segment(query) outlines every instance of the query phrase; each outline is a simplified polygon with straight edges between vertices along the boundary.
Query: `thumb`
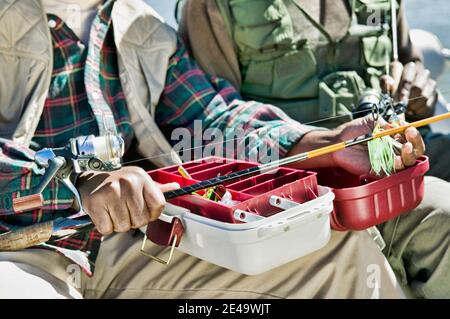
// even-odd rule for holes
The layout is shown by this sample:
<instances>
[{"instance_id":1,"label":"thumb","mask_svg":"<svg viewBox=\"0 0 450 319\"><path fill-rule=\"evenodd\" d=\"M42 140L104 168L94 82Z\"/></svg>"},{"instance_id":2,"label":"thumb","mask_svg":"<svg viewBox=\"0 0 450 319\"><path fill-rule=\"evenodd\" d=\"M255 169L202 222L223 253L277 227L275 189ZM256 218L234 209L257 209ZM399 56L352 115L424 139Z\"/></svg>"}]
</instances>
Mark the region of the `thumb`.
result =
<instances>
[{"instance_id":1,"label":"thumb","mask_svg":"<svg viewBox=\"0 0 450 319\"><path fill-rule=\"evenodd\" d=\"M180 188L180 185L178 183L174 182L170 183L163 184L157 183L156 184L157 186L163 193L169 191L175 190Z\"/></svg>"}]
</instances>

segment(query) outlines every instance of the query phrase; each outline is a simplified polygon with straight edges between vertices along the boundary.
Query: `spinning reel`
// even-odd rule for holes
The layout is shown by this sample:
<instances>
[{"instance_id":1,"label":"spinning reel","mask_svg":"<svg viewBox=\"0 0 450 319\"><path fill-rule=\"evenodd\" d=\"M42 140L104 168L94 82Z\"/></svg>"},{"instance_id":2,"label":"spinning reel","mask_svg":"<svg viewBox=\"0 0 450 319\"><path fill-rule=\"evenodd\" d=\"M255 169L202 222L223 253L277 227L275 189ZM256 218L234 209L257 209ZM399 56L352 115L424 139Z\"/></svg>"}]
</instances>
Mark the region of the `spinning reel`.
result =
<instances>
[{"instance_id":1,"label":"spinning reel","mask_svg":"<svg viewBox=\"0 0 450 319\"><path fill-rule=\"evenodd\" d=\"M353 114L354 118L358 118L366 116L369 114L373 114L375 121L376 121L381 117L388 122L391 123L397 120L398 117L406 112L407 106L406 102L394 102L393 98L389 94L385 94L373 89L369 89L362 94L357 107Z\"/></svg>"},{"instance_id":2,"label":"spinning reel","mask_svg":"<svg viewBox=\"0 0 450 319\"><path fill-rule=\"evenodd\" d=\"M66 146L61 148L45 148L35 153L35 163L40 167L45 168L45 173L42 177L40 183L34 188L30 190L31 195L24 196L13 199L13 207L14 211L19 212L31 210L40 208L44 205L42 193L53 178L60 180L74 195L81 213L82 209L81 200L78 192L73 183L73 180L76 175L90 170L97 171L111 171L121 168L121 159L124 153L124 140L118 135L107 134L107 135L96 137L92 135L72 138Z\"/></svg>"}]
</instances>

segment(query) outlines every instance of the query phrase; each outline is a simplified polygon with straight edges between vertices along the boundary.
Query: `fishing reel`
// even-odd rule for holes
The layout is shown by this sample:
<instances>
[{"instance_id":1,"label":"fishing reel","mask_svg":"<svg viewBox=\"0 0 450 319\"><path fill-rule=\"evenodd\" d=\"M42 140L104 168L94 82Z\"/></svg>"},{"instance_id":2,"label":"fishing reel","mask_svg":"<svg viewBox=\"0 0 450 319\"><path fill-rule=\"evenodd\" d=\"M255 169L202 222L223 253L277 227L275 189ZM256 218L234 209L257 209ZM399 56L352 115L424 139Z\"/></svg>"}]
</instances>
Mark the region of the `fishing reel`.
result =
<instances>
[{"instance_id":1,"label":"fishing reel","mask_svg":"<svg viewBox=\"0 0 450 319\"><path fill-rule=\"evenodd\" d=\"M405 113L407 109L407 104L404 102L395 102L389 94L385 94L373 89L369 89L364 92L361 96L358 105L357 109L353 112L354 118L358 118L373 114L376 121L381 117L385 120L390 123L395 122L399 116Z\"/></svg>"},{"instance_id":2,"label":"fishing reel","mask_svg":"<svg viewBox=\"0 0 450 319\"><path fill-rule=\"evenodd\" d=\"M35 163L40 167L45 169L45 173L42 177L40 183L28 192L32 194L13 199L13 208L15 212L21 212L36 209L43 207L43 198L42 193L54 177L60 180L74 195L80 211L76 216L80 216L84 214L81 203L80 195L74 185L74 180L78 174L88 171L111 171L121 168L121 160L124 153L124 141L120 136L111 134L97 137L93 135L72 138L66 146L61 148L45 148L35 153Z\"/></svg>"}]
</instances>

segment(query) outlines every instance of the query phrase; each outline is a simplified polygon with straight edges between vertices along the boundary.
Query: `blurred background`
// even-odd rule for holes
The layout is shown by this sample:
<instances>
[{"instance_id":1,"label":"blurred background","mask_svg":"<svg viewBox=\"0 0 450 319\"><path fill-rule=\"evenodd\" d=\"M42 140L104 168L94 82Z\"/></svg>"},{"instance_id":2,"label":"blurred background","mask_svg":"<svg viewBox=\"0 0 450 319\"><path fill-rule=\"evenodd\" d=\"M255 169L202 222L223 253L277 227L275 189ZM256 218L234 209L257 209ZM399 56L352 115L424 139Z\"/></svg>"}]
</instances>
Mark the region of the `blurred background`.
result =
<instances>
[{"instance_id":1,"label":"blurred background","mask_svg":"<svg viewBox=\"0 0 450 319\"><path fill-rule=\"evenodd\" d=\"M446 48L450 48L450 1L446 0L405 0L406 10L407 15L410 26L413 29L420 29L429 31L436 35ZM447 59L444 71L438 79L440 89L446 97L449 102L450 100L450 60Z\"/></svg>"},{"instance_id":2,"label":"blurred background","mask_svg":"<svg viewBox=\"0 0 450 319\"><path fill-rule=\"evenodd\" d=\"M404 0L407 16L411 29L419 29L431 32L441 41L444 47L450 48L450 0ZM174 17L174 11L176 0L145 0L158 12L164 17L167 23L176 28L176 23ZM446 60L443 71L438 78L439 87L446 98L450 101L450 60ZM429 41L430 39L429 34L418 34L417 37L420 41L424 40ZM426 58L434 60L430 63L437 64L444 63L436 60L432 53ZM436 64L436 69L440 66Z\"/></svg>"}]
</instances>

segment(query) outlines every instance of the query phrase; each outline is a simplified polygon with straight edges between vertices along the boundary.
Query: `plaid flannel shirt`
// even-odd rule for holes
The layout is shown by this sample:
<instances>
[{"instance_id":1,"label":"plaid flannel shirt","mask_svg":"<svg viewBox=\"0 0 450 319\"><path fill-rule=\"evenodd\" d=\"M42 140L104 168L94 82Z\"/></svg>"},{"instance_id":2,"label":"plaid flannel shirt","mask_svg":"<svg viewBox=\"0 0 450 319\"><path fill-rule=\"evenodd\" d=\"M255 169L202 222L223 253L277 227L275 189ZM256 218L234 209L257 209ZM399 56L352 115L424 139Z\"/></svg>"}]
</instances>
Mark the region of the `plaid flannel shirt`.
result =
<instances>
[{"instance_id":1,"label":"plaid flannel shirt","mask_svg":"<svg viewBox=\"0 0 450 319\"><path fill-rule=\"evenodd\" d=\"M166 85L155 114L156 121L168 139L173 129L183 127L194 130L194 120L201 120L203 129L216 128L233 135L233 128L238 127L251 130L245 138L252 138L253 142L247 147L246 153L255 153L264 145L278 150L281 157L311 128L299 124L291 120L280 110L272 106L254 102L242 102L239 94L227 81L206 75L189 56L180 41L177 51L170 60L167 74ZM92 108L88 101L84 79L87 48L80 44L79 39L62 20L55 16L49 15L49 20L54 20L56 24L51 30L54 54L54 63L52 79L44 109L33 140L34 148L66 146L68 139L82 135L98 134L98 127ZM69 209L74 198L69 190L57 180L53 180L43 193L45 207L31 212L15 213L12 209L12 197L26 195L29 189L37 185L43 172L33 161L33 151L15 145L8 140L0 139L0 234L21 227L73 214ZM125 139L129 147L133 134L124 95L121 88L110 15L114 0L108 0L100 10L92 28L90 42L103 41L102 54L100 64L100 82L105 98L113 112L118 131ZM81 265L87 274L92 274L102 237L96 230L81 232L70 238L56 242L47 242L39 247L58 251ZM107 28L104 39L97 39L96 28Z\"/></svg>"}]
</instances>

